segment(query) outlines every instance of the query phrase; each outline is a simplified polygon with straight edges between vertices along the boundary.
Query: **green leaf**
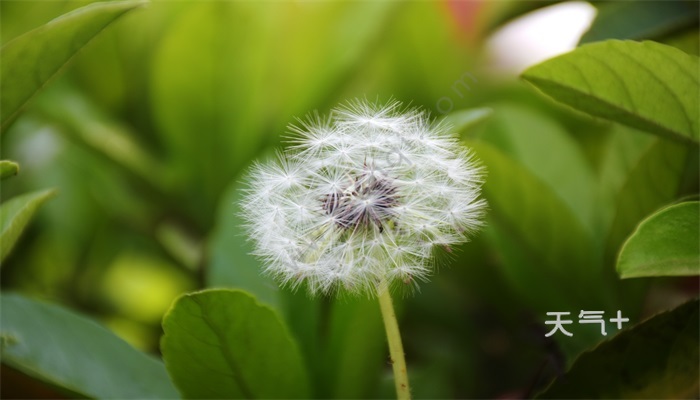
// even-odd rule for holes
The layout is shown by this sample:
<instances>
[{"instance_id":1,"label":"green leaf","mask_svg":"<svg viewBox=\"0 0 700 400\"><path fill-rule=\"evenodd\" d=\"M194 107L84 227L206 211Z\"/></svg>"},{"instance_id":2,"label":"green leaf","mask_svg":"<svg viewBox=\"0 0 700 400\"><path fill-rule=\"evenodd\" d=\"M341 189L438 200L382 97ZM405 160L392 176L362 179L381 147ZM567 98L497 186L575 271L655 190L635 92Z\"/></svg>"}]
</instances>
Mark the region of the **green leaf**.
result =
<instances>
[{"instance_id":1,"label":"green leaf","mask_svg":"<svg viewBox=\"0 0 700 400\"><path fill-rule=\"evenodd\" d=\"M97 323L59 306L30 300L17 294L4 293L0 295L3 311L1 315L0 334L3 355L2 362L27 374L67 389L86 397L135 399L152 398L176 398L178 394L170 382L163 364L154 358L138 351Z\"/></svg>"},{"instance_id":2,"label":"green leaf","mask_svg":"<svg viewBox=\"0 0 700 400\"><path fill-rule=\"evenodd\" d=\"M307 398L309 391L307 374L297 345L276 313L268 307L261 305L250 295L242 291L228 290L208 290L180 296L163 320L164 335L160 345L169 374L185 398Z\"/></svg>"},{"instance_id":3,"label":"green leaf","mask_svg":"<svg viewBox=\"0 0 700 400\"><path fill-rule=\"evenodd\" d=\"M13 161L5 160L0 160L0 180L8 178L17 175L19 172L19 165Z\"/></svg>"},{"instance_id":4,"label":"green leaf","mask_svg":"<svg viewBox=\"0 0 700 400\"><path fill-rule=\"evenodd\" d=\"M617 263L617 271L621 278L660 276L675 276L700 275L700 231L698 225L700 218L700 202L684 202L661 209L640 223L637 229L628 239L622 248Z\"/></svg>"},{"instance_id":5,"label":"green leaf","mask_svg":"<svg viewBox=\"0 0 700 400\"><path fill-rule=\"evenodd\" d=\"M21 110L73 57L81 49L94 37L109 25L127 12L147 3L141 0L94 3L64 15L5 44L0 50L0 68L2 72L2 91L0 95L0 130L5 131L13 119Z\"/></svg>"},{"instance_id":6,"label":"green leaf","mask_svg":"<svg viewBox=\"0 0 700 400\"><path fill-rule=\"evenodd\" d=\"M574 108L592 115L609 119L633 127L682 141L697 143L700 139L698 110L700 106L698 98L700 94L700 84L697 72L700 67L699 59L672 47L653 42L641 42L610 40L582 46L571 52L546 61L530 68L523 73L523 78L551 97Z\"/></svg>"},{"instance_id":7,"label":"green leaf","mask_svg":"<svg viewBox=\"0 0 700 400\"><path fill-rule=\"evenodd\" d=\"M635 398L697 398L700 394L700 374L698 360L700 355L697 335L700 327L699 304L696 300L687 303L671 311L660 314L632 328L622 332L579 357L568 372L556 380L537 397L542 398Z\"/></svg>"},{"instance_id":8,"label":"green leaf","mask_svg":"<svg viewBox=\"0 0 700 400\"><path fill-rule=\"evenodd\" d=\"M46 201L57 193L53 190L46 190L33 192L15 197L3 203L0 207L0 261L5 259L20 236L29 223L39 207Z\"/></svg>"},{"instance_id":9,"label":"green leaf","mask_svg":"<svg viewBox=\"0 0 700 400\"><path fill-rule=\"evenodd\" d=\"M698 2L692 1L625 1L621 2L603 2L596 4L598 11L597 16L586 33L580 38L579 45L608 39L630 39L635 40L658 39L692 26L697 23L700 10Z\"/></svg>"}]
</instances>

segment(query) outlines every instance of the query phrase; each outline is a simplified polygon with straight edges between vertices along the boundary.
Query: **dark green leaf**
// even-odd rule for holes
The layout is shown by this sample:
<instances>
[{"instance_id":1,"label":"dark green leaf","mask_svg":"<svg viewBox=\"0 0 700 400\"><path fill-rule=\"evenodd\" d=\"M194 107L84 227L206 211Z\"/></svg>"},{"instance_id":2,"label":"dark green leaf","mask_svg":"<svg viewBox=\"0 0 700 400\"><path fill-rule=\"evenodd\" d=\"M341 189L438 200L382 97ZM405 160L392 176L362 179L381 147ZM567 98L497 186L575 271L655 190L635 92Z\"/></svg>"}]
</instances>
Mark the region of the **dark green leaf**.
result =
<instances>
[{"instance_id":1,"label":"dark green leaf","mask_svg":"<svg viewBox=\"0 0 700 400\"><path fill-rule=\"evenodd\" d=\"M5 130L16 115L73 57L77 52L106 27L127 12L146 3L142 0L121 1L95 3L81 8L57 18L38 28L18 37L4 45L0 50L0 68L2 72L2 91L0 95L0 129Z\"/></svg>"},{"instance_id":2,"label":"dark green leaf","mask_svg":"<svg viewBox=\"0 0 700 400\"><path fill-rule=\"evenodd\" d=\"M700 65L696 56L692 56L672 47L653 42L641 42L611 40L582 46L571 52L546 61L526 70L521 76L546 94L576 109L640 129L686 142L691 141L697 143L700 139L698 110L700 106L698 99L700 92L700 84L697 72Z\"/></svg>"},{"instance_id":3,"label":"dark green leaf","mask_svg":"<svg viewBox=\"0 0 700 400\"><path fill-rule=\"evenodd\" d=\"M660 276L700 275L700 234L698 224L700 220L700 202L684 202L667 207L653 214L639 224L637 229L628 239L622 248L617 263L617 271L621 278Z\"/></svg>"},{"instance_id":4,"label":"dark green leaf","mask_svg":"<svg viewBox=\"0 0 700 400\"><path fill-rule=\"evenodd\" d=\"M135 399L156 398L176 398L178 394L170 382L163 364L154 358L138 351L95 322L56 305L33 301L16 294L0 294L2 306L0 336L3 355L2 362L30 375L87 397Z\"/></svg>"},{"instance_id":5,"label":"dark green leaf","mask_svg":"<svg viewBox=\"0 0 700 400\"><path fill-rule=\"evenodd\" d=\"M40 206L57 193L53 190L43 190L21 195L13 198L0 205L0 261L4 260L10 252L12 248Z\"/></svg>"},{"instance_id":6,"label":"dark green leaf","mask_svg":"<svg viewBox=\"0 0 700 400\"><path fill-rule=\"evenodd\" d=\"M698 301L691 301L671 311L660 314L630 329L624 331L593 349L581 355L566 374L554 381L538 398L631 398L637 399L644 398L697 398L700 394L700 384L698 332L700 322Z\"/></svg>"},{"instance_id":7,"label":"dark green leaf","mask_svg":"<svg viewBox=\"0 0 700 400\"><path fill-rule=\"evenodd\" d=\"M12 161L4 160L0 160L0 179L5 179L17 175L19 172L19 165Z\"/></svg>"},{"instance_id":8,"label":"dark green leaf","mask_svg":"<svg viewBox=\"0 0 700 400\"><path fill-rule=\"evenodd\" d=\"M608 39L631 39L635 40L658 39L697 24L700 11L697 1L638 1L603 2L596 4L598 11L597 16L586 33L580 38L579 45Z\"/></svg>"},{"instance_id":9,"label":"dark green leaf","mask_svg":"<svg viewBox=\"0 0 700 400\"><path fill-rule=\"evenodd\" d=\"M163 320L164 336L161 343L161 348L169 374L185 398L307 398L309 393L307 373L296 343L288 333L287 329L273 310L260 304L250 295L242 291L228 290L208 290L181 296Z\"/></svg>"}]
</instances>

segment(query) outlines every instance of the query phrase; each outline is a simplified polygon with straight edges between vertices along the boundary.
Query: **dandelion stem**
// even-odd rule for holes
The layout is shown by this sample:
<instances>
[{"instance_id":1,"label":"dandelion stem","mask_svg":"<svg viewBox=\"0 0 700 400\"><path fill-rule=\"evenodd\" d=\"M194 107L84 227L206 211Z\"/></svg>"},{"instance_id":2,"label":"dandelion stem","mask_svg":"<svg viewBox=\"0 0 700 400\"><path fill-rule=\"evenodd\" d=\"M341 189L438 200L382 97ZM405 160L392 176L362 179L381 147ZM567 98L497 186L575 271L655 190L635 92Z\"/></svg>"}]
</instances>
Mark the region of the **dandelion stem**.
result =
<instances>
[{"instance_id":1,"label":"dandelion stem","mask_svg":"<svg viewBox=\"0 0 700 400\"><path fill-rule=\"evenodd\" d=\"M410 400L410 390L405 359L402 342L390 292L385 281L379 285L378 295L380 306L385 328L390 352L390 358L392 364L398 400Z\"/></svg>"}]
</instances>

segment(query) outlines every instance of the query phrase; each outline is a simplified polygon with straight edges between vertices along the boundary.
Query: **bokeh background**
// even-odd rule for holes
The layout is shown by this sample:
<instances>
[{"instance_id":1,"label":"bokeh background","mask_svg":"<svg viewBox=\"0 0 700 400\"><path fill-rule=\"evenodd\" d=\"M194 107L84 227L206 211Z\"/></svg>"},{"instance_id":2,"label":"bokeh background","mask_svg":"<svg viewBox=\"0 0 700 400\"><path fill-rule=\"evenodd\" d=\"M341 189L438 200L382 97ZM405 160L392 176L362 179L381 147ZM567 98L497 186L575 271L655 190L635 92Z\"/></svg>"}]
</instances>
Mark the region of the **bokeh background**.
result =
<instances>
[{"instance_id":1,"label":"bokeh background","mask_svg":"<svg viewBox=\"0 0 700 400\"><path fill-rule=\"evenodd\" d=\"M268 156L281 145L290 123L314 110L325 113L337 104L358 97L381 101L393 99L429 110L435 118L458 117L462 111L477 108L487 117L458 132L490 171L484 193L491 206L486 228L465 246L443 256L433 277L414 293L398 294L401 323L414 393L417 398L502 398L530 396L567 368L574 356L604 339L596 326L575 325L575 337L544 337L547 311L605 310L610 317L619 309L634 323L698 294L697 278L619 280L613 267L619 246L645 215L687 194L697 193L697 155L690 149L636 130L593 118L554 103L517 77L528 66L576 47L579 42L612 38L653 39L698 55L698 2L614 2L610 3L497 1L369 2L155 1L126 15L99 35L1 136L2 157L21 164L20 176L2 182L2 199L42 188L58 188L58 196L46 203L2 267L2 288L68 306L95 318L135 347L157 354L161 319L177 295L209 286L246 289L281 313L303 348L318 397L365 398L392 396L393 386L376 302L352 296L309 298L303 291L292 293L259 274L260 264L251 257L235 210L243 173L253 160ZM0 32L3 43L89 1L1 1ZM2 365L2 391L6 397L61 397L66 394ZM673 167L672 177L657 171Z\"/></svg>"}]
</instances>

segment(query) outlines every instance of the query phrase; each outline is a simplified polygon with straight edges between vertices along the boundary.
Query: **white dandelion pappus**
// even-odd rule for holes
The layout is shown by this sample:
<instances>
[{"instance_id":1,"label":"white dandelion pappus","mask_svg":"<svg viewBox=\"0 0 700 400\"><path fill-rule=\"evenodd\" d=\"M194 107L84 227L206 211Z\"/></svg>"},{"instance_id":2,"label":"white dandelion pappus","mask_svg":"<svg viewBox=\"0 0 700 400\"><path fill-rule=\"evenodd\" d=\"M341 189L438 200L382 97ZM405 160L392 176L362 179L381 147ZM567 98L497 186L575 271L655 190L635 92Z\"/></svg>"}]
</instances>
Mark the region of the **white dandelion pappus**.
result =
<instances>
[{"instance_id":1,"label":"white dandelion pappus","mask_svg":"<svg viewBox=\"0 0 700 400\"><path fill-rule=\"evenodd\" d=\"M316 114L290 129L294 135L287 150L278 154L276 163L255 164L251 170L242 206L242 215L255 248L254 253L264 261L266 272L294 288L306 280L311 293L326 293L341 287L357 292L375 293L380 283L390 284L397 281L411 283L430 275L434 247L447 247L467 241L467 235L481 226L485 202L479 198L482 181L482 170L445 125L430 123L427 113L414 109L401 109L401 103L394 102L382 107L360 100L335 109L327 119Z\"/></svg>"}]
</instances>

